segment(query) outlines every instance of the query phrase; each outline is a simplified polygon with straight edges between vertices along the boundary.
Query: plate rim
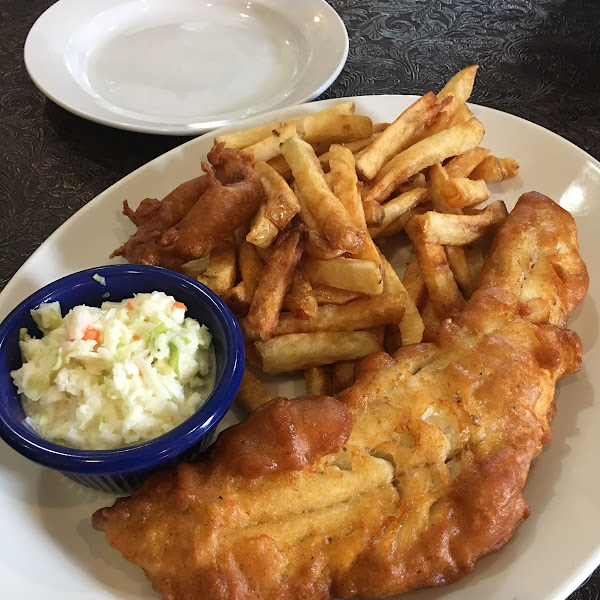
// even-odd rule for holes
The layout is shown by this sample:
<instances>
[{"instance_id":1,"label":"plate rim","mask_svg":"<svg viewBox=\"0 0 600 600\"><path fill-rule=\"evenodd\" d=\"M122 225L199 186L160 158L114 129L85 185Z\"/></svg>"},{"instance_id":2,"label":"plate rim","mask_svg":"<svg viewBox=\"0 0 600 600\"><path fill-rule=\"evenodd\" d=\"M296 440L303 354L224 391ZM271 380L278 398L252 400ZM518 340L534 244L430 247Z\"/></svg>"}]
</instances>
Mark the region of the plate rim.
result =
<instances>
[{"instance_id":1,"label":"plate rim","mask_svg":"<svg viewBox=\"0 0 600 600\"><path fill-rule=\"evenodd\" d=\"M138 172L158 161L164 160L167 155L182 152L182 147L186 147L188 152L194 145L204 143L205 139L222 132L230 131L236 128L237 124L231 124L188 141L160 155L136 169L101 192L59 226L32 254L14 274L0 294L0 312L7 291L16 285L15 281L20 272L41 252L44 245L60 233L72 218L93 209L102 202L105 196L109 195L114 187L122 185L125 181L138 176ZM291 116L295 112L304 110L308 113L345 100L350 100L358 102L368 102L373 99L384 98L406 101L417 98L417 95L394 94L383 94L379 95L366 95L343 98L336 98L286 107L248 118L238 123L243 123L243 127L256 125L276 119L281 115ZM593 551L589 553L585 560L580 562L577 566L571 566L569 575L556 585L545 600L562 600L579 587L600 562L600 542ZM513 114L479 104L469 104L474 108L499 114L503 118L514 119L525 126L540 130L544 134L549 134L556 137L561 142L567 142L568 147L576 152L581 159L588 160L600 170L600 162L584 150L560 135L538 124Z\"/></svg>"},{"instance_id":2,"label":"plate rim","mask_svg":"<svg viewBox=\"0 0 600 600\"><path fill-rule=\"evenodd\" d=\"M48 84L40 80L37 67L32 66L39 55L34 45L38 36L46 31L46 21L54 17L54 12L59 14L74 0L58 0L38 16L28 33L23 48L24 63L27 74L38 90L46 97L69 113L94 123L121 130L147 134L196 137L217 129L245 121L270 112L303 104L317 97L335 81L346 64L349 51L349 36L344 22L335 9L325 0L302 0L303 3L309 1L329 16L333 26L330 32L329 39L336 37L336 43L340 44L341 49L334 67L330 71L327 77L321 80L318 86L289 103L282 104L246 117L238 115L228 119L205 121L200 118L192 125L145 121L126 117L103 108L99 114L76 107L76 103L64 99L60 93L60 83L56 84L59 88L53 87L55 80ZM278 14L285 16L284 6L279 7L271 0L252 0L256 3L271 10L277 10ZM61 65L63 80L73 80L66 65ZM65 46L73 30L69 29L62 34ZM295 0L284 0L293 4ZM100 0L92 0L100 5ZM81 89L81 94L86 94L85 90Z\"/></svg>"}]
</instances>

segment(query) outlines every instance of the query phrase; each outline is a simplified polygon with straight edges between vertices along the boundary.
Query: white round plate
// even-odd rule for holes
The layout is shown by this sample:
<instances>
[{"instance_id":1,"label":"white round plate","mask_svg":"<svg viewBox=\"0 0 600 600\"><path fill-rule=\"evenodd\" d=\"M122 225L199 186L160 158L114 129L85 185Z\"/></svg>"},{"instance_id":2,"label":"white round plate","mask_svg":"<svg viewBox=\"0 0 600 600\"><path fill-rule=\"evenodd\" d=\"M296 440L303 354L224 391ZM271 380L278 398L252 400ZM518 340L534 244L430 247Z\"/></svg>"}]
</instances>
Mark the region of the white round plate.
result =
<instances>
[{"instance_id":1,"label":"white round plate","mask_svg":"<svg viewBox=\"0 0 600 600\"><path fill-rule=\"evenodd\" d=\"M405 594L402 600L562 600L576 588L600 561L600 477L596 476L600 447L600 407L593 399L600 397L600 344L597 305L600 299L600 237L597 232L600 221L600 164L580 149L547 130L513 116L479 106L471 108L487 129L483 144L498 155L515 157L521 166L518 177L492 186L493 199L503 199L511 209L521 192L536 190L551 196L574 215L578 226L582 253L592 277L589 295L573 316L570 326L582 336L584 351L582 370L558 385L557 398L558 411L553 423L554 438L534 463L524 491L532 513L505 548L479 561L473 573L453 585ZM32 464L0 442L0 512L4 529L0 538L0 576L4 597L52 600L157 600L141 570L130 564L106 544L104 536L91 528L91 512L112 502L112 497L79 487L62 476ZM197 175L200 162L211 147L213 135L205 135L179 147L140 168L95 198L62 226L32 255L0 294L0 320L25 296L52 280L81 269L106 264L110 253L134 231L121 212L123 198L135 205L144 197L162 197L178 184ZM404 96L373 96L355 98L357 113L370 115L375 121L391 121L416 98ZM249 121L247 126L306 113L332 105L334 100L287 109ZM276 392L285 395L300 391L298 381L281 378L270 383ZM229 413L226 423L236 422L235 415Z\"/></svg>"},{"instance_id":2,"label":"white round plate","mask_svg":"<svg viewBox=\"0 0 600 600\"><path fill-rule=\"evenodd\" d=\"M323 0L59 0L36 21L27 38L24 51L26 68L33 81L45 95L70 112L93 121L122 129L159 134L194 135L264 112L301 103L316 97L336 79L346 61L348 50L348 36L343 23L335 11Z\"/></svg>"}]
</instances>

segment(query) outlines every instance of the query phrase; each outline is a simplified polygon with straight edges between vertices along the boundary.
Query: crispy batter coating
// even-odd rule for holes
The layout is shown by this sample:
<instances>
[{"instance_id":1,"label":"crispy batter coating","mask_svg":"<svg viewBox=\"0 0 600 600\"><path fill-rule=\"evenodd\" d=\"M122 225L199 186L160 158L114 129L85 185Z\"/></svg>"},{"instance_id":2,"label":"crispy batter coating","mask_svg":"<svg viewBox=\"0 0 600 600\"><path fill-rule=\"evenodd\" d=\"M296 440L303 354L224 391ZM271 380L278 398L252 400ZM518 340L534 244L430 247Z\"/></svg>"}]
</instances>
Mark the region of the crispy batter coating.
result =
<instances>
[{"instance_id":1,"label":"crispy batter coating","mask_svg":"<svg viewBox=\"0 0 600 600\"><path fill-rule=\"evenodd\" d=\"M134 212L124 200L123 212L137 226L137 230L124 245L114 251L110 257L123 256L131 263L155 265L178 270L187 262L207 256L218 244L230 237L239 226L248 221L263 198L263 188L247 154L239 150L224 147L220 145L212 149L208 156L211 165L202 162L202 167L206 174L181 184L161 201L148 198L143 200Z\"/></svg>"},{"instance_id":2,"label":"crispy batter coating","mask_svg":"<svg viewBox=\"0 0 600 600\"><path fill-rule=\"evenodd\" d=\"M565 328L566 318L587 292L587 272L579 256L573 218L552 201L537 194L525 194L509 217L486 263L479 289L456 319L443 321L424 344L404 347L392 357L382 352L363 361L356 383L342 393L338 401L325 397L305 397L294 401L274 400L261 407L246 421L223 433L209 456L196 463L180 465L152 476L139 492L93 514L93 525L129 560L141 566L163 600L328 599L335 597L384 597L422 586L434 586L455 580L471 570L478 558L504 545L530 511L521 493L531 462L551 436L549 422L554 413L555 381L577 370L582 356L579 336Z\"/></svg>"}]
</instances>

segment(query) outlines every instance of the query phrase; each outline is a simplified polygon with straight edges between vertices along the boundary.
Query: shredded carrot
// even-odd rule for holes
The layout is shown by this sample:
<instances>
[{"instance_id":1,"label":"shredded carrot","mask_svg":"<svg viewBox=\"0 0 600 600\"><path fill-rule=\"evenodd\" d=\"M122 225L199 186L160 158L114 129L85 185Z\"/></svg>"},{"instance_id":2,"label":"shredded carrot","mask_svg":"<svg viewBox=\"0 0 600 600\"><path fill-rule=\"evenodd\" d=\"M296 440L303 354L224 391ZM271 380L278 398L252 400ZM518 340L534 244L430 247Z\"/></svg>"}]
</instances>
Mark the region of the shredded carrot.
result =
<instances>
[{"instance_id":1,"label":"shredded carrot","mask_svg":"<svg viewBox=\"0 0 600 600\"><path fill-rule=\"evenodd\" d=\"M82 339L85 340L93 340L97 341L101 332L97 329L92 327L88 327L85 331L83 336Z\"/></svg>"},{"instance_id":2,"label":"shredded carrot","mask_svg":"<svg viewBox=\"0 0 600 600\"><path fill-rule=\"evenodd\" d=\"M134 306L134 304L130 299L126 304L126 309L129 310L133 310Z\"/></svg>"},{"instance_id":3,"label":"shredded carrot","mask_svg":"<svg viewBox=\"0 0 600 600\"><path fill-rule=\"evenodd\" d=\"M176 301L173 306L175 307L173 308L180 308L184 310L185 311L187 311L187 307L181 302Z\"/></svg>"},{"instance_id":4,"label":"shredded carrot","mask_svg":"<svg viewBox=\"0 0 600 600\"><path fill-rule=\"evenodd\" d=\"M133 335L133 340L137 340L136 341L141 339L140 335L136 334Z\"/></svg>"}]
</instances>

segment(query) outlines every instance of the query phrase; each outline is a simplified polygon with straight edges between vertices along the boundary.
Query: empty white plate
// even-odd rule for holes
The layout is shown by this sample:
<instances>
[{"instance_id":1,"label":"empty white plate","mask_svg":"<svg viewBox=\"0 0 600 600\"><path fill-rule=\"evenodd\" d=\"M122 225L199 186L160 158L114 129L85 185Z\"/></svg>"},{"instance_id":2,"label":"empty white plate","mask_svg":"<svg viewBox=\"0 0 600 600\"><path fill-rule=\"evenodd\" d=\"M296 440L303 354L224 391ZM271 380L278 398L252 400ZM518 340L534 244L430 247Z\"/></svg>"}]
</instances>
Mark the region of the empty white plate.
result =
<instances>
[{"instance_id":1,"label":"empty white plate","mask_svg":"<svg viewBox=\"0 0 600 600\"><path fill-rule=\"evenodd\" d=\"M59 0L34 23L25 43L25 63L32 80L45 95L70 112L93 121L119 128L143 132L178 135L194 135L263 112L303 102L317 96L333 82L344 65L348 50L347 32L337 13L323 0L85 0Z\"/></svg>"}]
</instances>

